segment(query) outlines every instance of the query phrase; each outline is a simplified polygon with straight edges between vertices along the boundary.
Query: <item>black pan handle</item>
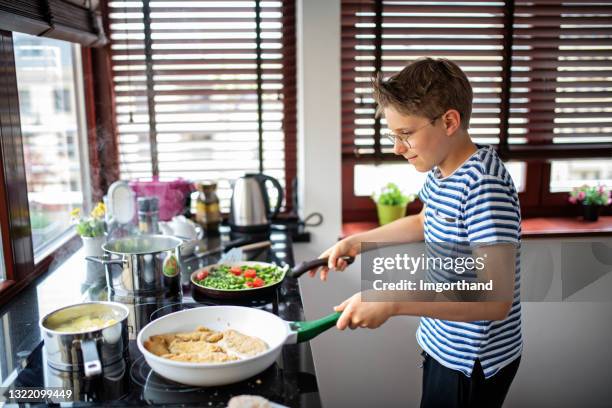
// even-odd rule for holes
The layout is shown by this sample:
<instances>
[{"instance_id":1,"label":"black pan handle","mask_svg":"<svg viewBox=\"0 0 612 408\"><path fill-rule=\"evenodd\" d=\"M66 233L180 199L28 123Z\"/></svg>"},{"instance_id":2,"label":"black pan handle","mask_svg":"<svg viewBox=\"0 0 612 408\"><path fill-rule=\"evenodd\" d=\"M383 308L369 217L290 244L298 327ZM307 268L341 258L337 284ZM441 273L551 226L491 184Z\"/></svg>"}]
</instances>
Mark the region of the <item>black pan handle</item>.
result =
<instances>
[{"instance_id":1,"label":"black pan handle","mask_svg":"<svg viewBox=\"0 0 612 408\"><path fill-rule=\"evenodd\" d=\"M288 276L294 278L298 278L308 271L315 268L327 265L328 261L328 257L323 258L319 258L314 260L304 262L295 267L288 272ZM346 261L349 265L354 262L355 258L351 256L342 256L340 258Z\"/></svg>"}]
</instances>

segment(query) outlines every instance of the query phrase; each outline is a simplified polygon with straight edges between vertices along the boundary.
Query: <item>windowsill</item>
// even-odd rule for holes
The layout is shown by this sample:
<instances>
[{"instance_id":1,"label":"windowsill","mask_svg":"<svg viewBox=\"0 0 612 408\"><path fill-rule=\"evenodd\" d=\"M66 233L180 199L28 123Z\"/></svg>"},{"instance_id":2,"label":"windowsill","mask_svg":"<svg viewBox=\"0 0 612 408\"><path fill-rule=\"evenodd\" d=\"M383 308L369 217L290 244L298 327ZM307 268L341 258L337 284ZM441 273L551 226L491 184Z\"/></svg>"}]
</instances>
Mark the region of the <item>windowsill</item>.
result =
<instances>
[{"instance_id":1,"label":"windowsill","mask_svg":"<svg viewBox=\"0 0 612 408\"><path fill-rule=\"evenodd\" d=\"M543 218L545 217L523 219L521 224L522 230L522 238L547 238L570 237L609 236L612 234L612 216L600 216L597 222L588 222L584 221L579 217L557 217ZM341 238L357 233L366 231L377 227L379 225L374 222L351 222L343 224Z\"/></svg>"},{"instance_id":2,"label":"windowsill","mask_svg":"<svg viewBox=\"0 0 612 408\"><path fill-rule=\"evenodd\" d=\"M70 227L56 237L51 240L40 248L38 248L34 255L34 261L35 265L39 264L46 258L54 253L61 247L65 245L69 241L74 238L77 234L74 228Z\"/></svg>"},{"instance_id":3,"label":"windowsill","mask_svg":"<svg viewBox=\"0 0 612 408\"><path fill-rule=\"evenodd\" d=\"M81 244L80 239L74 230L69 230L61 236L61 245L53 245L48 248L54 248L52 252L44 251L44 257L36 258L36 263L30 273L18 280L6 280L0 282L0 307L7 303L34 281L60 267L66 259L70 257L80 248Z\"/></svg>"}]
</instances>

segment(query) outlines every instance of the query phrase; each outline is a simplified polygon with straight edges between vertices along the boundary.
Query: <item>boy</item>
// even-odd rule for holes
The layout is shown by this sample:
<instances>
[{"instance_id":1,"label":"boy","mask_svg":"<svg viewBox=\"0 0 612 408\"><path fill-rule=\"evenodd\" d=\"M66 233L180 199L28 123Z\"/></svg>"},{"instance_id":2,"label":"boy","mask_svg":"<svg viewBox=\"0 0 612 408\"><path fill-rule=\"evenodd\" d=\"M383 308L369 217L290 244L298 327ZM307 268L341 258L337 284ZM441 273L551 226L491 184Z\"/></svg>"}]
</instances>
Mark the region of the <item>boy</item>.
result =
<instances>
[{"instance_id":1,"label":"boy","mask_svg":"<svg viewBox=\"0 0 612 408\"><path fill-rule=\"evenodd\" d=\"M347 237L323 253L320 257L329 257L328 266L321 269L321 279L325 281L330 269L343 270L347 265L341 256L359 254L361 242L438 242L444 240L492 246L502 242L510 242L520 248L520 213L518 196L511 177L494 150L489 147L474 144L468 133L473 93L467 77L457 65L448 60L426 58L415 61L387 80L378 77L374 82L374 97L378 104L378 114L384 114L394 143L394 154L403 156L421 172L428 172L427 179L418 195L425 206L419 214L403 218L370 231ZM421 407L501 407L519 364L522 350L519 252L515 251L505 264L511 264L510 296L501 301L475 302L365 302L359 292L334 308L342 312L337 328L377 328L393 315L422 316L416 336L424 357Z\"/></svg>"}]
</instances>

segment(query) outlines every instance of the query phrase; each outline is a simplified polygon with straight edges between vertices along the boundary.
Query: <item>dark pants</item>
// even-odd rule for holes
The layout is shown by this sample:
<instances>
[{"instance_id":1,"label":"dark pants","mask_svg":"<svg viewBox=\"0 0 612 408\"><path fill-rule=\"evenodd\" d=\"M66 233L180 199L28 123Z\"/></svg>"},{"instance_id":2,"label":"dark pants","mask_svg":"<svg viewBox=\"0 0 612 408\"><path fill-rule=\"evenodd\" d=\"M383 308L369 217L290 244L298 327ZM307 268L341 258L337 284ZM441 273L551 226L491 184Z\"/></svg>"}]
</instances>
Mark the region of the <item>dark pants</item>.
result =
<instances>
[{"instance_id":1,"label":"dark pants","mask_svg":"<svg viewBox=\"0 0 612 408\"><path fill-rule=\"evenodd\" d=\"M471 378L466 377L463 373L443 366L425 352L423 352L424 359L423 364L423 379L421 408L474 408L478 407L489 408L501 407L520 364L520 356L488 379L484 379L484 375L479 359L475 363Z\"/></svg>"}]
</instances>

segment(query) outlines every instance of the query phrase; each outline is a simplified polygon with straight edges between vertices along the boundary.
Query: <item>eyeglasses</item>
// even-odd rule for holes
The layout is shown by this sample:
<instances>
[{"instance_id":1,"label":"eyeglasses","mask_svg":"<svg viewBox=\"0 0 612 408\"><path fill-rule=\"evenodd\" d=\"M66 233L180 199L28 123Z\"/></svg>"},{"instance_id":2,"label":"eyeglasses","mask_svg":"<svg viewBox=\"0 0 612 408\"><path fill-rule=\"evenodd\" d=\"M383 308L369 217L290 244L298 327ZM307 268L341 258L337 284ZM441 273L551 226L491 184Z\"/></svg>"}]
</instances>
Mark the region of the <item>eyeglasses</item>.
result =
<instances>
[{"instance_id":1,"label":"eyeglasses","mask_svg":"<svg viewBox=\"0 0 612 408\"><path fill-rule=\"evenodd\" d=\"M441 114L431 119L427 124L426 124L414 130L408 131L409 132L404 131L399 134L396 134L389 129L383 132L382 131L382 135L392 142L393 145L395 145L397 139L410 149L412 148L409 139L415 135L419 131L430 125L433 125L438 119L445 114Z\"/></svg>"}]
</instances>

